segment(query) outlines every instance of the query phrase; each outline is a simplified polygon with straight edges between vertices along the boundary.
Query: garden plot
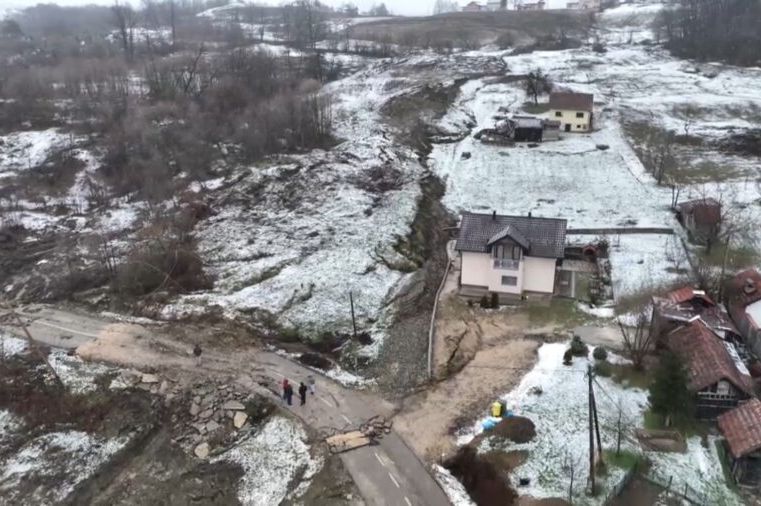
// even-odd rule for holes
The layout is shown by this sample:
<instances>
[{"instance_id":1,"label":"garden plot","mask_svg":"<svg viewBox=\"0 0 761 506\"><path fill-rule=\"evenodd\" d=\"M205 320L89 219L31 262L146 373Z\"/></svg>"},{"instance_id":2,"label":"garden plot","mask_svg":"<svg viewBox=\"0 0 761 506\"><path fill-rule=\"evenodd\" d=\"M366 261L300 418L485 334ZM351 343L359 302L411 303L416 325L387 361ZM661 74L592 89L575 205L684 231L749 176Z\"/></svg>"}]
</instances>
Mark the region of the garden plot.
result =
<instances>
[{"instance_id":1,"label":"garden plot","mask_svg":"<svg viewBox=\"0 0 761 506\"><path fill-rule=\"evenodd\" d=\"M553 497L567 497L570 481L570 463L574 464L574 504L602 505L608 491L620 481L626 471L611 465L608 466L608 475L597 478L604 491L592 498L586 496L584 490L588 473L588 390L586 374L589 360L576 357L570 367L562 365L564 351L568 348L568 343L543 344L538 351L538 362L515 389L501 398L516 414L531 419L536 428L536 436L533 441L523 444L509 444L500 450L528 450L528 460L514 471L511 478L517 491L521 494L538 498ZM712 441L704 448L698 438L691 438L686 454L671 454L647 452L646 456L652 461L652 473L667 482L672 475L675 484L689 484L699 495L704 494L708 504L741 505L737 496L725 483L720 462ZM597 377L596 391L603 446L605 450L615 450L617 418L620 405L628 431L643 424L644 413L648 405L647 392L634 388L624 388L607 378ZM466 443L482 431L480 422L460 436L460 443ZM626 437L621 445L624 450L639 452L639 445L630 437ZM493 443L485 439L480 450L494 449ZM523 487L519 486L519 478L530 478L530 484Z\"/></svg>"},{"instance_id":2,"label":"garden plot","mask_svg":"<svg viewBox=\"0 0 761 506\"><path fill-rule=\"evenodd\" d=\"M609 255L611 267L611 277L614 299L619 300L628 296L655 291L672 285L688 277L690 268L684 248L678 235L656 234L628 234L604 236L609 244ZM571 235L567 237L569 244L584 245L600 240L601 236L581 235Z\"/></svg>"}]
</instances>

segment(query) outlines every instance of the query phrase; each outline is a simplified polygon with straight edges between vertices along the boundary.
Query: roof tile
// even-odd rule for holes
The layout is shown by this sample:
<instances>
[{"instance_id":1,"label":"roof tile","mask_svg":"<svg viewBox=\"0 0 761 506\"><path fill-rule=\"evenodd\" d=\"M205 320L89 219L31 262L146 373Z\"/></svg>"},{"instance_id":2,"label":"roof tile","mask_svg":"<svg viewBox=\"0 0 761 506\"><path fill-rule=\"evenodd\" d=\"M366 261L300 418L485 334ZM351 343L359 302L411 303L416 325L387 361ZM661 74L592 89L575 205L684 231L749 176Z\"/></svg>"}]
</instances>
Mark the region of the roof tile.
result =
<instances>
[{"instance_id":1,"label":"roof tile","mask_svg":"<svg viewBox=\"0 0 761 506\"><path fill-rule=\"evenodd\" d=\"M567 220L561 219L519 216L512 216L472 213L467 212L462 215L459 233L455 248L459 251L482 252L486 254L489 250L489 243L491 239L506 230L514 228L516 233L522 235L528 243L527 255L536 257L555 258L564 258ZM516 242L521 241L515 236Z\"/></svg>"},{"instance_id":2,"label":"roof tile","mask_svg":"<svg viewBox=\"0 0 761 506\"><path fill-rule=\"evenodd\" d=\"M726 439L733 457L739 458L761 449L761 401L755 398L738 407L719 416L717 420L720 430Z\"/></svg>"}]
</instances>

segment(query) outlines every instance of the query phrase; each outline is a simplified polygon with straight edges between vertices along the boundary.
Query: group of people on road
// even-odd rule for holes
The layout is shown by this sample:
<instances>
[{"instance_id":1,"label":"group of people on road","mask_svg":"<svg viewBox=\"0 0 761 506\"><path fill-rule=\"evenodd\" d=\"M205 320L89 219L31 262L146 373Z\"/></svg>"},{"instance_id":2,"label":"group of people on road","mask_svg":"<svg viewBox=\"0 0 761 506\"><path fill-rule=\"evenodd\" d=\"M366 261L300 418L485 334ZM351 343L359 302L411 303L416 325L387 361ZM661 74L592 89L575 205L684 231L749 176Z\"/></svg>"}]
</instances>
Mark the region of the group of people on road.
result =
<instances>
[{"instance_id":1,"label":"group of people on road","mask_svg":"<svg viewBox=\"0 0 761 506\"><path fill-rule=\"evenodd\" d=\"M300 399L300 405L303 406L306 404L307 391L309 391L311 395L315 395L315 377L309 374L306 379L306 383L303 381L299 383L298 392ZM288 379L284 377L282 384L283 394L282 392L283 399L289 406L292 405L292 399L294 394L294 390L292 385Z\"/></svg>"}]
</instances>

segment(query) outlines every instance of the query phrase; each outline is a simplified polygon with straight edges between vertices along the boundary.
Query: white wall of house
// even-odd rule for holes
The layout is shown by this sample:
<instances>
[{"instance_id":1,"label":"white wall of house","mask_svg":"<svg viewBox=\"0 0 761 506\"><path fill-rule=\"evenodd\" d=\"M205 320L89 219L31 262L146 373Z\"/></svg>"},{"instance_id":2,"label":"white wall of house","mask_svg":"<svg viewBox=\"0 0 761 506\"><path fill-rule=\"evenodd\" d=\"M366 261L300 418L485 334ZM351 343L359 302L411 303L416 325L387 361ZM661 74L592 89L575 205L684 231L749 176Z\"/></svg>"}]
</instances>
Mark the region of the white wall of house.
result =
<instances>
[{"instance_id":1,"label":"white wall of house","mask_svg":"<svg viewBox=\"0 0 761 506\"><path fill-rule=\"evenodd\" d=\"M566 125L570 125L570 132L589 132L591 125L591 120L592 116L590 112L584 111L564 110L554 109L549 112L549 119L555 120L561 122L561 132L566 131ZM581 117L577 117L580 113Z\"/></svg>"},{"instance_id":2,"label":"white wall of house","mask_svg":"<svg viewBox=\"0 0 761 506\"><path fill-rule=\"evenodd\" d=\"M524 277L523 290L526 291L544 293L554 293L555 278L556 270L556 259L532 257L525 257L523 273Z\"/></svg>"},{"instance_id":3,"label":"white wall of house","mask_svg":"<svg viewBox=\"0 0 761 506\"><path fill-rule=\"evenodd\" d=\"M526 291L552 294L554 290L556 260L533 257L523 257L517 270L495 268L494 260L490 254L473 252L462 252L461 281L462 285L485 287L491 292L514 294L521 294ZM514 278L515 284L506 283Z\"/></svg>"}]
</instances>

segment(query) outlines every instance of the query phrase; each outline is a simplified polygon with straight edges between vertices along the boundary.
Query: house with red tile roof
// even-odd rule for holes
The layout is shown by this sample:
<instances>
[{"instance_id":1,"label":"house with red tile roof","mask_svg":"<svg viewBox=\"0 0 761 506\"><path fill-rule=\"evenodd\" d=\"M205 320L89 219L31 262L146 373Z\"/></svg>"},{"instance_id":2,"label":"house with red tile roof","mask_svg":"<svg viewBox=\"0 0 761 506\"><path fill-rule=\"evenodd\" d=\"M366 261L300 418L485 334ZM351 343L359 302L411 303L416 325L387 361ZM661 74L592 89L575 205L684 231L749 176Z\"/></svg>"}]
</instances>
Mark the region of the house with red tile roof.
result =
<instances>
[{"instance_id":1,"label":"house with red tile roof","mask_svg":"<svg viewBox=\"0 0 761 506\"><path fill-rule=\"evenodd\" d=\"M761 274L755 269L749 269L736 274L727 284L726 291L729 313L745 341L746 346L757 356L761 356Z\"/></svg>"},{"instance_id":2,"label":"house with red tile roof","mask_svg":"<svg viewBox=\"0 0 761 506\"><path fill-rule=\"evenodd\" d=\"M731 471L734 478L739 485L757 489L761 488L761 401L755 398L738 407L719 416L717 420L720 432L723 436Z\"/></svg>"},{"instance_id":3,"label":"house with red tile roof","mask_svg":"<svg viewBox=\"0 0 761 506\"><path fill-rule=\"evenodd\" d=\"M719 415L735 407L741 402L754 396L754 383L747 368L739 356L733 344L723 340L710 329L703 321L698 319L671 332L666 338L666 346L684 362L689 374L688 387L695 397L696 416L700 419L714 419Z\"/></svg>"},{"instance_id":4,"label":"house with red tile roof","mask_svg":"<svg viewBox=\"0 0 761 506\"><path fill-rule=\"evenodd\" d=\"M743 343L742 337L724 306L716 303L704 291L688 286L684 286L661 295L652 296L652 313L651 332L657 347L663 347L663 337L677 328L699 319L703 321L713 332L723 339L733 343L738 347L738 352L745 358L751 359Z\"/></svg>"}]
</instances>

